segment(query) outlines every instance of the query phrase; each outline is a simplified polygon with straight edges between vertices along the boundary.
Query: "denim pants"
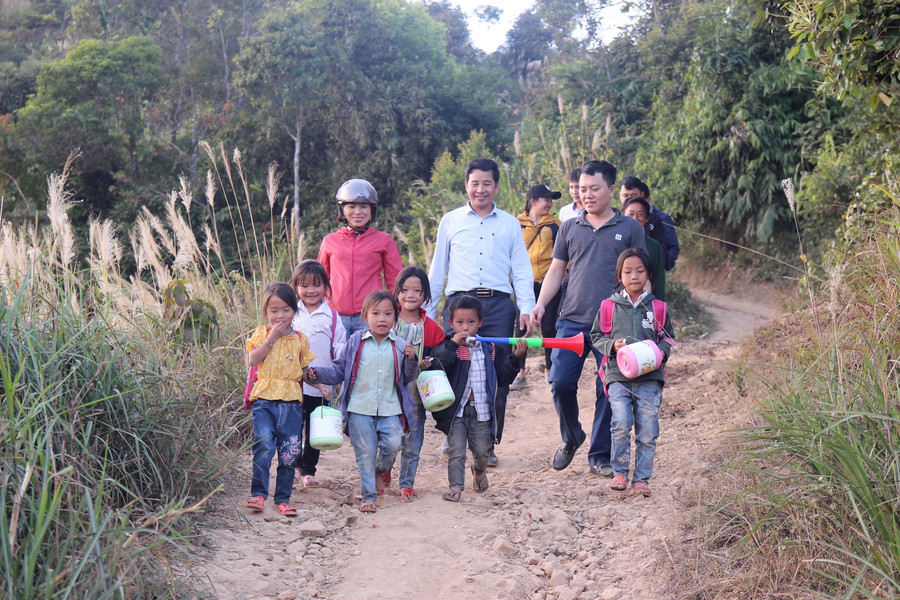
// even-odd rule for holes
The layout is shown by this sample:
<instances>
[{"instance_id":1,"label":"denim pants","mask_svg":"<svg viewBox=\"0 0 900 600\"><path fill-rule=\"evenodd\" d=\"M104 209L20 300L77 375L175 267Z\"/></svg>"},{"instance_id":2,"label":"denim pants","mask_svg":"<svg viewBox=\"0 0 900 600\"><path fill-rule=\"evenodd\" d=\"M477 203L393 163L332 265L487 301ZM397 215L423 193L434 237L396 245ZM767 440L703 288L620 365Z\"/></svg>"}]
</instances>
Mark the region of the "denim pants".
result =
<instances>
[{"instance_id":1,"label":"denim pants","mask_svg":"<svg viewBox=\"0 0 900 600\"><path fill-rule=\"evenodd\" d=\"M557 323L556 337L568 337L580 333L585 334L586 344L585 350L580 356L569 350L554 349L552 355L552 366L550 372L550 380L554 404L559 418L562 441L576 447L582 439L583 431L579 418L579 411L577 394L579 379L588 356L593 353L598 369L603 357L590 342L591 324L584 324L561 319ZM609 464L611 443L610 438L610 412L608 398L604 392L600 378L596 375L595 382L596 399L588 458L590 466Z\"/></svg>"},{"instance_id":2,"label":"denim pants","mask_svg":"<svg viewBox=\"0 0 900 600\"><path fill-rule=\"evenodd\" d=\"M303 422L303 408L300 401L274 401L258 399L251 405L253 431L255 438L253 446L253 466L251 486L251 496L269 497L269 472L273 457L277 451L278 461L276 475L274 499L276 505L290 502L292 490L295 460L301 451L301 434Z\"/></svg>"},{"instance_id":3,"label":"denim pants","mask_svg":"<svg viewBox=\"0 0 900 600\"><path fill-rule=\"evenodd\" d=\"M308 475L313 476L316 474L318 461L320 457L320 451L312 447L310 443L310 423L312 411L323 405L327 405L327 402L321 397L304 394L303 398L303 412L304 416L303 429L303 437L304 443L301 456L298 456L294 466L299 469L302 476Z\"/></svg>"},{"instance_id":4,"label":"denim pants","mask_svg":"<svg viewBox=\"0 0 900 600\"><path fill-rule=\"evenodd\" d=\"M635 434L635 462L633 480L647 482L652 474L656 443L659 433L659 414L662 398L662 386L660 381L651 380L645 381L611 382L609 386L609 400L612 412L611 426L612 446L612 465L616 474L628 477L630 462L631 430L633 425Z\"/></svg>"},{"instance_id":5,"label":"denim pants","mask_svg":"<svg viewBox=\"0 0 900 600\"><path fill-rule=\"evenodd\" d=\"M399 486L402 488L407 487L414 488L414 484L421 450L424 440L424 436L426 412L423 404L416 404L416 410L417 426L406 433L402 438L401 463L399 481Z\"/></svg>"},{"instance_id":6,"label":"denim pants","mask_svg":"<svg viewBox=\"0 0 900 600\"><path fill-rule=\"evenodd\" d=\"M390 470L399 450L403 434L401 419L399 415L379 417L349 412L348 418L349 437L355 453L360 478L362 502L373 502L377 501L376 478Z\"/></svg>"},{"instance_id":7,"label":"denim pants","mask_svg":"<svg viewBox=\"0 0 900 600\"><path fill-rule=\"evenodd\" d=\"M467 444L473 455L475 469L480 472L486 470L490 453L493 448L493 440L491 432L491 420L483 421L478 421L476 409L473 403L469 402L464 407L462 416L454 418L447 438L449 450L448 463L448 479L450 488L465 489L465 473L466 451Z\"/></svg>"},{"instance_id":8,"label":"denim pants","mask_svg":"<svg viewBox=\"0 0 900 600\"><path fill-rule=\"evenodd\" d=\"M347 340L356 331L368 328L368 323L362 319L360 312L354 315L340 315L340 318L346 332Z\"/></svg>"}]
</instances>

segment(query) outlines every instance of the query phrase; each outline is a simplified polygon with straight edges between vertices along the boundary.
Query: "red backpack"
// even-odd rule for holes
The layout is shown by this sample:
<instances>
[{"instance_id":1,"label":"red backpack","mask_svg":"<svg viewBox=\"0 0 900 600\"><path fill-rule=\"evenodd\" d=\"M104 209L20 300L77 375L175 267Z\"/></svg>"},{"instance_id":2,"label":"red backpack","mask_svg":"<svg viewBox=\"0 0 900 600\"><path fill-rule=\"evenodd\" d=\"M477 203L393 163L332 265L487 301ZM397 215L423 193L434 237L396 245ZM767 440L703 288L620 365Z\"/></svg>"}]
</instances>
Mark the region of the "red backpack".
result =
<instances>
[{"instance_id":1,"label":"red backpack","mask_svg":"<svg viewBox=\"0 0 900 600\"><path fill-rule=\"evenodd\" d=\"M667 318L667 306L665 302L657 299L651 299L654 322L654 326L657 336L657 342L661 340L667 341L671 345L675 345L675 341L668 334L664 328ZM602 334L607 337L611 336L612 322L615 306L615 302L609 298L602 301L599 313L599 326ZM604 393L607 393L606 369L609 358L608 356L604 356L601 362L598 372L604 387Z\"/></svg>"},{"instance_id":2,"label":"red backpack","mask_svg":"<svg viewBox=\"0 0 900 600\"><path fill-rule=\"evenodd\" d=\"M244 392L242 408L250 410L252 403L251 399L250 399L254 385L258 379L258 365L255 365L249 368ZM331 307L332 315L331 337L332 343L336 332L337 315L336 311ZM333 342L332 344L332 360L334 359L333 350Z\"/></svg>"}]
</instances>

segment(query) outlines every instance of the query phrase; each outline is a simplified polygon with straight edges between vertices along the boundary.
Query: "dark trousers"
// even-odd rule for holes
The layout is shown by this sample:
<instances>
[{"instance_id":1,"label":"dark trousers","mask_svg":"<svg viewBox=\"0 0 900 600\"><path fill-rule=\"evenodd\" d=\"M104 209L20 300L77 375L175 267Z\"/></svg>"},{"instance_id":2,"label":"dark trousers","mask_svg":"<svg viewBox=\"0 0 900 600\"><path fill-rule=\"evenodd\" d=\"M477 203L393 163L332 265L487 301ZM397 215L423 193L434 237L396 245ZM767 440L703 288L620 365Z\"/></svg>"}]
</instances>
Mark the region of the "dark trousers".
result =
<instances>
[{"instance_id":1,"label":"dark trousers","mask_svg":"<svg viewBox=\"0 0 900 600\"><path fill-rule=\"evenodd\" d=\"M487 337L512 337L514 329L517 312L515 305L509 296L495 296L494 297L478 298L482 306L483 320L482 326L479 330L479 335ZM505 411L509 390L508 386L498 386L495 402L496 434L495 443L499 444L501 439L505 420ZM508 344L496 344L494 348L497 362L505 360L505 356L512 352L512 347ZM465 292L458 292L448 297L443 314L445 330L449 333L452 329L448 310L452 299Z\"/></svg>"},{"instance_id":2,"label":"dark trousers","mask_svg":"<svg viewBox=\"0 0 900 600\"><path fill-rule=\"evenodd\" d=\"M327 404L324 398L303 394L303 436L304 444L301 456L296 459L294 466L301 471L301 475L315 475L318 461L320 457L320 451L314 448L310 444L310 424L311 414L314 409L320 406Z\"/></svg>"},{"instance_id":3,"label":"dark trousers","mask_svg":"<svg viewBox=\"0 0 900 600\"><path fill-rule=\"evenodd\" d=\"M554 404L558 414L562 441L575 446L581 441L583 431L579 418L579 411L577 395L579 381L585 361L593 353L598 369L603 356L590 344L590 335L591 325L560 319L557 323L557 336L567 337L580 333L586 336L585 350L580 356L569 350L553 349L553 367L550 373L550 378ZM610 430L611 411L608 398L598 375L595 380L596 399L588 460L590 465L610 464L611 435Z\"/></svg>"},{"instance_id":4,"label":"dark trousers","mask_svg":"<svg viewBox=\"0 0 900 600\"><path fill-rule=\"evenodd\" d=\"M562 293L561 289L550 301L547 305L543 316L540 323L541 335L544 338L551 338L556 337L556 323L558 316ZM544 348L545 360L544 364L548 373L552 365L552 348ZM535 299L539 298L542 286L542 282L534 282L534 289ZM519 328L518 322L515 324L516 336L522 336L525 332Z\"/></svg>"}]
</instances>

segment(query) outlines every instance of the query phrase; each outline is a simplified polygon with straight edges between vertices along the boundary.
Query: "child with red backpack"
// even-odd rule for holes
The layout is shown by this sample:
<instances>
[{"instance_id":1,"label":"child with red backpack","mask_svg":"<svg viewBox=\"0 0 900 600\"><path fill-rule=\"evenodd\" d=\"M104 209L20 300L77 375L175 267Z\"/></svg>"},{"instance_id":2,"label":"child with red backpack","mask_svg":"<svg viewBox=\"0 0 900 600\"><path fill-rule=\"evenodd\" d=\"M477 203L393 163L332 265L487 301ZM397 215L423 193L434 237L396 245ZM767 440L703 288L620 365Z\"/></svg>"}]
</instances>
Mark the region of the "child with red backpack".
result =
<instances>
[{"instance_id":1,"label":"child with red backpack","mask_svg":"<svg viewBox=\"0 0 900 600\"><path fill-rule=\"evenodd\" d=\"M316 358L309 365L314 367L330 367L335 357L339 355L347 337L343 324L336 310L329 305L327 300L332 294L332 288L324 266L315 260L303 260L293 271L291 284L298 297L297 311L292 323L294 329L305 334L309 341L310 349ZM303 407L304 417L303 430L304 448L295 465L296 469L295 482L305 488L316 488L321 486L316 474L320 451L310 445L310 421L313 410L332 401L333 391L331 386L303 382Z\"/></svg>"},{"instance_id":2,"label":"child with red backpack","mask_svg":"<svg viewBox=\"0 0 900 600\"><path fill-rule=\"evenodd\" d=\"M659 434L659 410L661 405L664 380L664 367L674 344L672 326L667 314L666 305L644 289L653 276L650 258L644 250L631 248L620 253L616 267L617 291L608 299L603 301L593 324L591 335L592 343L605 357L601 366L601 376L607 388L612 415L611 422L611 464L615 474L609 488L619 491L626 490L631 456L631 428L635 429L635 463L632 481L632 493L648 497L651 493L648 481L652 473L657 438ZM663 359L657 368L634 378L625 377L615 360L617 353L629 344L646 340L654 342L662 353Z\"/></svg>"}]
</instances>

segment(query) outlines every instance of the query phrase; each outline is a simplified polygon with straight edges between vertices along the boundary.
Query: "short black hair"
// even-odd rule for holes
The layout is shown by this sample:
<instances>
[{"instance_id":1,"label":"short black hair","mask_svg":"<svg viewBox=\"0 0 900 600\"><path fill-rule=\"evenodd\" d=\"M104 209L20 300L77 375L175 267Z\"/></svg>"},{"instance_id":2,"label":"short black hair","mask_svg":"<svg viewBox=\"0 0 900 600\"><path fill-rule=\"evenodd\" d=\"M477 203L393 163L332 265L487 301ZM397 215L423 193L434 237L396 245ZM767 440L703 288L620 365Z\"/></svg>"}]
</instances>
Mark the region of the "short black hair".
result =
<instances>
[{"instance_id":1,"label":"short black hair","mask_svg":"<svg viewBox=\"0 0 900 600\"><path fill-rule=\"evenodd\" d=\"M649 201L644 197L634 197L625 201L622 207L622 212L624 213L628 206L633 203L637 203L641 204L645 211L648 217L650 216L651 207Z\"/></svg>"},{"instance_id":2,"label":"short black hair","mask_svg":"<svg viewBox=\"0 0 900 600\"><path fill-rule=\"evenodd\" d=\"M616 181L617 171L616 167L607 161L599 160L592 160L583 164L580 170L580 175L584 175L593 176L599 174L608 186L614 185Z\"/></svg>"},{"instance_id":3,"label":"short black hair","mask_svg":"<svg viewBox=\"0 0 900 600\"><path fill-rule=\"evenodd\" d=\"M378 290L370 293L364 300L361 311L361 318L366 319L369 311L376 305L385 300L390 301L394 309L396 319L400 312L400 308L398 300L390 293L384 290Z\"/></svg>"},{"instance_id":4,"label":"short black hair","mask_svg":"<svg viewBox=\"0 0 900 600\"><path fill-rule=\"evenodd\" d=\"M651 283L651 290L654 280L654 272L649 255L645 250L638 248L627 248L618 257L615 271L615 275L617 283L617 290L623 287L621 281L623 266L626 259L632 257L638 257L643 263L648 275L648 279Z\"/></svg>"},{"instance_id":5,"label":"short black hair","mask_svg":"<svg viewBox=\"0 0 900 600\"><path fill-rule=\"evenodd\" d=\"M415 266L408 266L400 271L396 279L393 293L394 297L398 297L405 282L412 277L416 277L420 279L422 286L424 304L428 304L432 301L430 285L427 273L421 267Z\"/></svg>"},{"instance_id":6,"label":"short black hair","mask_svg":"<svg viewBox=\"0 0 900 600\"><path fill-rule=\"evenodd\" d=\"M451 301L448 309L448 313L452 322L454 315L457 310L466 309L470 309L475 310L479 319L483 321L483 315L481 302L476 297L464 295L459 295Z\"/></svg>"},{"instance_id":7,"label":"short black hair","mask_svg":"<svg viewBox=\"0 0 900 600\"><path fill-rule=\"evenodd\" d=\"M307 259L297 265L292 273L291 286L296 291L297 287L308 277L312 279L314 285L320 284L324 286L326 291L326 297L332 297L332 288L326 271L323 265L314 259Z\"/></svg>"},{"instance_id":8,"label":"short black hair","mask_svg":"<svg viewBox=\"0 0 900 600\"><path fill-rule=\"evenodd\" d=\"M465 170L464 177L465 183L468 183L468 177L473 170L479 170L493 173L491 174L495 183L499 183L500 175L499 165L493 160L485 158L476 158L469 162Z\"/></svg>"},{"instance_id":9,"label":"short black hair","mask_svg":"<svg viewBox=\"0 0 900 600\"><path fill-rule=\"evenodd\" d=\"M581 171L581 167L578 167L569 172L568 177L568 182L573 183L578 183L580 178Z\"/></svg>"}]
</instances>

